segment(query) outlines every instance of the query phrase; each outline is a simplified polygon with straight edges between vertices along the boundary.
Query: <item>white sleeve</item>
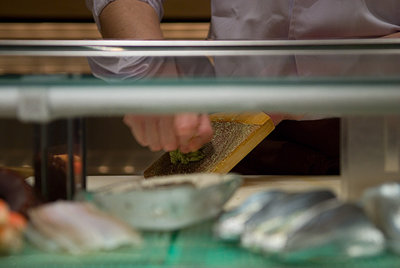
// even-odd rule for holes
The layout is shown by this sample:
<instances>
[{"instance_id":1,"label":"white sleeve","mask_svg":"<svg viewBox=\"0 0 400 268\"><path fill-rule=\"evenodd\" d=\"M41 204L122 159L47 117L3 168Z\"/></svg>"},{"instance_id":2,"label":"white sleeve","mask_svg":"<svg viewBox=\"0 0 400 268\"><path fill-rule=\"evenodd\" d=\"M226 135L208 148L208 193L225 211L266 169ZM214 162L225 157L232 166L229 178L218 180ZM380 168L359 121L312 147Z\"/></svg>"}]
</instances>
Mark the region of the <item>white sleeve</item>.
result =
<instances>
[{"instance_id":1,"label":"white sleeve","mask_svg":"<svg viewBox=\"0 0 400 268\"><path fill-rule=\"evenodd\" d=\"M179 77L204 77L208 78L215 77L214 67L206 57L136 57L89 57L88 61L94 76L107 81L124 80L126 79L137 80L145 78L168 78L168 74L165 74L164 70L165 66L174 66L176 69Z\"/></svg>"},{"instance_id":2,"label":"white sleeve","mask_svg":"<svg viewBox=\"0 0 400 268\"><path fill-rule=\"evenodd\" d=\"M105 80L114 79L139 79L150 76L157 76L158 71L165 62L173 60L169 58L131 57L89 57L88 60L90 66L93 74L97 77ZM100 24L99 17L103 9L110 3L117 0L85 0L88 8L91 12L98 28L100 31ZM163 14L163 2L166 0L139 0L147 3L154 8L161 21Z\"/></svg>"},{"instance_id":3,"label":"white sleeve","mask_svg":"<svg viewBox=\"0 0 400 268\"><path fill-rule=\"evenodd\" d=\"M94 19L99 29L100 29L99 17L101 13L105 6L106 6L110 3L117 0L85 0L86 4L88 8L92 13ZM152 7L153 7L156 12L157 13L160 20L162 19L164 13L163 4L165 0L139 0L139 1L147 3Z\"/></svg>"},{"instance_id":4,"label":"white sleeve","mask_svg":"<svg viewBox=\"0 0 400 268\"><path fill-rule=\"evenodd\" d=\"M160 77L159 73L163 65L169 62L173 63L175 59L168 57L170 58L158 57L89 57L88 62L94 76L101 79L106 80L120 80L131 79L135 80L142 79L148 77Z\"/></svg>"},{"instance_id":5,"label":"white sleeve","mask_svg":"<svg viewBox=\"0 0 400 268\"><path fill-rule=\"evenodd\" d=\"M206 58L202 59L196 58L190 58L156 57L89 57L88 62L92 71L93 75L104 80L127 79L140 79L148 77L160 77L163 73L163 69L165 65L170 66L172 65L176 67L179 74L187 76L205 76L207 77L214 76L214 69ZM116 0L85 0L87 6L91 11L98 27L100 30L99 16L105 6ZM163 2L166 0L139 0L147 3L153 7L161 19L163 12Z\"/></svg>"}]
</instances>

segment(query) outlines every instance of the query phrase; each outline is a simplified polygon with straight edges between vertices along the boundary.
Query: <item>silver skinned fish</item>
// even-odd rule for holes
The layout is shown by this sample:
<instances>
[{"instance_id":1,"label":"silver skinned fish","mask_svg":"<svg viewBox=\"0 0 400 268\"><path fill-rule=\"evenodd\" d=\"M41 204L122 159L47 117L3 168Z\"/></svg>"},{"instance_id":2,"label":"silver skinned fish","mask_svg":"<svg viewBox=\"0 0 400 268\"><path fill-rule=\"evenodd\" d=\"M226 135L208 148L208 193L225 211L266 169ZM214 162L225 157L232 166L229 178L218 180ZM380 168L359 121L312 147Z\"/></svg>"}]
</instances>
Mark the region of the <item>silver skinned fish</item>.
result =
<instances>
[{"instance_id":1,"label":"silver skinned fish","mask_svg":"<svg viewBox=\"0 0 400 268\"><path fill-rule=\"evenodd\" d=\"M238 207L224 213L218 220L214 227L214 233L216 237L222 240L231 241L238 241L244 229L246 223L251 216L262 209L266 205L276 199L278 199L287 194L281 191L273 190L268 191L264 191L253 194L249 197L240 205Z\"/></svg>"},{"instance_id":2,"label":"silver skinned fish","mask_svg":"<svg viewBox=\"0 0 400 268\"><path fill-rule=\"evenodd\" d=\"M385 248L385 242L383 234L370 222L361 207L353 204L332 200L320 204L310 209L308 213L294 225L292 229L286 237L285 245L278 254L281 258L298 258L302 256L307 256L307 258L314 258L322 256L335 259L340 258L351 258L375 256L381 253Z\"/></svg>"},{"instance_id":3,"label":"silver skinned fish","mask_svg":"<svg viewBox=\"0 0 400 268\"><path fill-rule=\"evenodd\" d=\"M368 216L371 220L384 234L386 238L389 249L395 253L400 255L400 184L396 182L391 183L386 183L377 187L371 188L365 191L361 199L361 203Z\"/></svg>"},{"instance_id":4,"label":"silver skinned fish","mask_svg":"<svg viewBox=\"0 0 400 268\"><path fill-rule=\"evenodd\" d=\"M283 230L285 230L292 219L297 217L311 207L328 200L336 199L336 197L331 191L325 190L317 190L313 191L300 193L291 193L276 199L270 202L259 211L252 216L245 224L245 229L241 238L241 243L243 247L257 251L262 250L265 240L269 235L271 233L288 232ZM281 250L283 241L285 240L279 239L275 241L268 241L269 251Z\"/></svg>"}]
</instances>

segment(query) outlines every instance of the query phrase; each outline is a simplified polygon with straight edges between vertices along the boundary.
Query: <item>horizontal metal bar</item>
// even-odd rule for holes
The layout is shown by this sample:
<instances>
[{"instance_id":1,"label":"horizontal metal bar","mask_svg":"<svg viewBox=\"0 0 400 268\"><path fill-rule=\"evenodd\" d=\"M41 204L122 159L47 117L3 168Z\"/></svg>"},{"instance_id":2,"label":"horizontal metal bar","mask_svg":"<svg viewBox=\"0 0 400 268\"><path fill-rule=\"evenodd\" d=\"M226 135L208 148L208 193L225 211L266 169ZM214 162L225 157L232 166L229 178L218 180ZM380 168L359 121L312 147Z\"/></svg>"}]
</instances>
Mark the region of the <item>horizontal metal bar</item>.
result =
<instances>
[{"instance_id":1,"label":"horizontal metal bar","mask_svg":"<svg viewBox=\"0 0 400 268\"><path fill-rule=\"evenodd\" d=\"M17 56L100 56L107 57L130 56L228 56L265 55L309 55L328 54L332 55L343 54L400 54L400 41L397 39L349 39L347 40L272 40L266 41L262 40L214 41L201 41L185 40L165 41L151 40L147 41L139 40L4 40L0 41L0 55Z\"/></svg>"},{"instance_id":2,"label":"horizontal metal bar","mask_svg":"<svg viewBox=\"0 0 400 268\"><path fill-rule=\"evenodd\" d=\"M332 46L354 45L358 46L373 45L380 45L395 44L400 45L400 40L395 38L389 39L391 38L378 38L374 39L327 39L305 40L0 40L0 46L6 45L9 46L76 46L80 47L87 46L101 46L105 47L110 46L122 47L135 46L149 46L172 47L199 46L207 47L208 46L224 47L241 46L318 46L322 45L327 46Z\"/></svg>"},{"instance_id":3,"label":"horizontal metal bar","mask_svg":"<svg viewBox=\"0 0 400 268\"><path fill-rule=\"evenodd\" d=\"M103 87L89 86L72 88L63 86L57 87L50 87L46 90L47 94L42 96L47 100L48 114L43 114L43 118L33 115L28 118L19 118L26 121L46 121L58 118L64 118L74 116L99 116L122 115L128 113L172 113L185 111L204 112L217 112L262 110L268 112L305 113L324 115L367 115L400 114L400 85L350 85L340 84L336 85L318 84L305 86L287 85L216 85L168 86L163 85L126 87ZM5 112L9 115L10 111L2 109L0 112Z\"/></svg>"},{"instance_id":4,"label":"horizontal metal bar","mask_svg":"<svg viewBox=\"0 0 400 268\"><path fill-rule=\"evenodd\" d=\"M281 56L292 55L303 56L310 55L308 56L317 55L329 55L333 56L340 55L400 55L400 49L371 50L345 50L341 51L335 50L271 50L262 50L258 51L250 50L228 50L224 51L208 50L195 50L175 51L167 50L150 51L146 50L122 51L61 51L40 51L30 50L6 52L0 51L0 56L35 56L42 57L46 56L59 57L183 57L220 56Z\"/></svg>"}]
</instances>

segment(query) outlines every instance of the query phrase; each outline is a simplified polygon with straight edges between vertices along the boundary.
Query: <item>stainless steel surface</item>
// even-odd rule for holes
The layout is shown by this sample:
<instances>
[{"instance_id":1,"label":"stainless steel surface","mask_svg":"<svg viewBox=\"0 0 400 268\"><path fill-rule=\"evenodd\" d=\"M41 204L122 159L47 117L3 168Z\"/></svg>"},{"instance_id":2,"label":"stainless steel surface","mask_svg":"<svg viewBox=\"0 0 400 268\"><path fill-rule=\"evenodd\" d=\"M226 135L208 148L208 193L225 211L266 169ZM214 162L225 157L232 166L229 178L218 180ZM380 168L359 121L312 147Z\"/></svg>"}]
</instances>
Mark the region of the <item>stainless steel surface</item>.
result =
<instances>
[{"instance_id":1,"label":"stainless steel surface","mask_svg":"<svg viewBox=\"0 0 400 268\"><path fill-rule=\"evenodd\" d=\"M340 52L341 55L365 54L381 55L386 54L400 54L400 39L343 39L339 40L271 40L267 41L263 40L253 40L245 41L241 40L229 41L189 40L74 40L0 40L0 55L17 56L76 56L86 57L91 56L111 57L126 56L231 56L281 55L336 55Z\"/></svg>"},{"instance_id":2,"label":"stainless steel surface","mask_svg":"<svg viewBox=\"0 0 400 268\"><path fill-rule=\"evenodd\" d=\"M14 117L17 111L17 106L14 104L18 103L18 91L17 87L12 87L7 89L1 90L0 107L0 113L1 117Z\"/></svg>"},{"instance_id":3,"label":"stainless steel surface","mask_svg":"<svg viewBox=\"0 0 400 268\"><path fill-rule=\"evenodd\" d=\"M400 115L395 115L380 116L378 115L360 116L352 115L342 119L341 152L341 174L343 179L342 184L342 189L343 195L346 199L356 201L360 198L363 192L370 187L373 187L388 181L400 180L400 173L398 169L399 165L400 148L399 144L400 138ZM387 124L389 119L392 124Z\"/></svg>"}]
</instances>

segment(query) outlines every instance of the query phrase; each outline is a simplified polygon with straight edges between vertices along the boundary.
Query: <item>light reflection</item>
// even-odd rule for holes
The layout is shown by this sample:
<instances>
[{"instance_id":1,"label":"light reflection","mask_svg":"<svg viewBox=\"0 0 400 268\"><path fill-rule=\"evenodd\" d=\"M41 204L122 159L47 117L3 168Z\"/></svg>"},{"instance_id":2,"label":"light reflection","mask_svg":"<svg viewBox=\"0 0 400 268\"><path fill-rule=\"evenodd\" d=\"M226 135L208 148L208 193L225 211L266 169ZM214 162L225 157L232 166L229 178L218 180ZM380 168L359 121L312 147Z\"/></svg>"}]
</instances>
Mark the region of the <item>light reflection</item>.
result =
<instances>
[{"instance_id":1,"label":"light reflection","mask_svg":"<svg viewBox=\"0 0 400 268\"><path fill-rule=\"evenodd\" d=\"M127 165L123 167L124 172L128 174L134 173L135 169L134 166L128 165Z\"/></svg>"},{"instance_id":2,"label":"light reflection","mask_svg":"<svg viewBox=\"0 0 400 268\"><path fill-rule=\"evenodd\" d=\"M99 173L105 174L109 172L109 167L107 166L101 165L103 166L99 166L98 169Z\"/></svg>"}]
</instances>

